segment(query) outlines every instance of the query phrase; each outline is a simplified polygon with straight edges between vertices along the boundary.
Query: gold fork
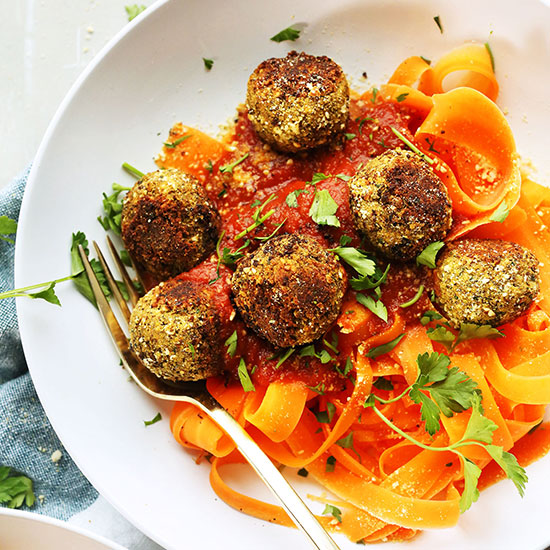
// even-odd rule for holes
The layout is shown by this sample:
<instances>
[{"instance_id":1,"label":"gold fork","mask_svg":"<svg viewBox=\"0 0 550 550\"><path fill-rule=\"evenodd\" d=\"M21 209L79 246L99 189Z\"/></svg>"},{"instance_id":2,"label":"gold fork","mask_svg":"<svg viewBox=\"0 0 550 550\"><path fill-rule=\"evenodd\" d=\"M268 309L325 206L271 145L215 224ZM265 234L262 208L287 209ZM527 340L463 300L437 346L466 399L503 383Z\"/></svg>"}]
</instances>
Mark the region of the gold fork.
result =
<instances>
[{"instance_id":1,"label":"gold fork","mask_svg":"<svg viewBox=\"0 0 550 550\"><path fill-rule=\"evenodd\" d=\"M192 403L208 414L234 442L237 448L267 486L273 492L297 527L303 531L315 548L322 550L339 550L339 548L295 491L267 456L253 440L239 423L208 393L204 383L193 382L176 385L168 384L149 371L130 349L128 339L104 294L83 248L79 245L79 252L86 270L99 310L125 367L139 387L148 394L159 399ZM130 318L130 310L119 289L100 249L94 240L93 244L106 275L107 281L127 326ZM107 236L107 242L115 263L128 290L131 304L135 305L140 296L133 285L132 281L111 240Z\"/></svg>"}]
</instances>

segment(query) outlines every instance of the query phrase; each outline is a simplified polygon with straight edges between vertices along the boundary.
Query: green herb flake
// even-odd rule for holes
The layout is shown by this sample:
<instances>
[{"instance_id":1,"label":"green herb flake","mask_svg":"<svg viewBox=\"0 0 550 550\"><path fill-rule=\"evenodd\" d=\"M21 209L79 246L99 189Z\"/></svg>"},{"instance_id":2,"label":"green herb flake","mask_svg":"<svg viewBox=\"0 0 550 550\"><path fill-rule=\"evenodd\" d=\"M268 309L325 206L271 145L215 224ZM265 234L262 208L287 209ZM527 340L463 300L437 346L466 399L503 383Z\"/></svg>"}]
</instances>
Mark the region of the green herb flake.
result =
<instances>
[{"instance_id":1,"label":"green herb flake","mask_svg":"<svg viewBox=\"0 0 550 550\"><path fill-rule=\"evenodd\" d=\"M277 369L281 367L282 365L296 350L295 348L289 348L283 352L278 359L278 360L275 367Z\"/></svg>"},{"instance_id":2,"label":"green herb flake","mask_svg":"<svg viewBox=\"0 0 550 550\"><path fill-rule=\"evenodd\" d=\"M155 417L151 420L147 421L144 421L144 425L147 426L149 426L158 422L161 421L162 417L160 412L158 412Z\"/></svg>"},{"instance_id":3,"label":"green herb flake","mask_svg":"<svg viewBox=\"0 0 550 550\"><path fill-rule=\"evenodd\" d=\"M423 56L419 56L423 61L429 65L431 65L431 60Z\"/></svg>"},{"instance_id":4,"label":"green herb flake","mask_svg":"<svg viewBox=\"0 0 550 550\"><path fill-rule=\"evenodd\" d=\"M129 5L125 6L125 10L127 14L128 19L129 23L131 21L141 13L147 9L147 6L143 5L133 4L134 5Z\"/></svg>"},{"instance_id":5,"label":"green herb flake","mask_svg":"<svg viewBox=\"0 0 550 550\"><path fill-rule=\"evenodd\" d=\"M206 70L209 71L212 69L214 62L214 60L213 59L205 58L203 57L202 59Z\"/></svg>"},{"instance_id":6,"label":"green herb flake","mask_svg":"<svg viewBox=\"0 0 550 550\"><path fill-rule=\"evenodd\" d=\"M0 503L7 504L8 508L19 508L24 504L28 507L32 507L35 502L35 496L33 490L33 483L31 479L23 475L19 475L7 466L0 466Z\"/></svg>"},{"instance_id":7,"label":"green herb flake","mask_svg":"<svg viewBox=\"0 0 550 550\"><path fill-rule=\"evenodd\" d=\"M405 308L409 307L413 305L419 300L423 293L425 288L423 284L421 284L414 296L409 300L408 301L401 304L400 305L401 308Z\"/></svg>"},{"instance_id":8,"label":"green herb flake","mask_svg":"<svg viewBox=\"0 0 550 550\"><path fill-rule=\"evenodd\" d=\"M224 344L227 348L227 353L232 357L234 357L237 348L238 338L237 332L235 329L234 331L227 339Z\"/></svg>"},{"instance_id":9,"label":"green herb flake","mask_svg":"<svg viewBox=\"0 0 550 550\"><path fill-rule=\"evenodd\" d=\"M340 223L335 214L338 208L338 204L333 199L328 190L324 189L315 192L315 197L310 209L309 214L315 223L319 225L325 225L335 227L340 227Z\"/></svg>"},{"instance_id":10,"label":"green herb flake","mask_svg":"<svg viewBox=\"0 0 550 550\"><path fill-rule=\"evenodd\" d=\"M506 202L502 201L496 210L492 214L489 219L491 221L500 223L504 222L509 215L510 211Z\"/></svg>"},{"instance_id":11,"label":"green herb flake","mask_svg":"<svg viewBox=\"0 0 550 550\"><path fill-rule=\"evenodd\" d=\"M325 508L322 513L324 515L332 515L340 524L342 521L342 513L340 509L332 505L328 504L326 504Z\"/></svg>"},{"instance_id":12,"label":"green herb flake","mask_svg":"<svg viewBox=\"0 0 550 550\"><path fill-rule=\"evenodd\" d=\"M407 138L398 130L392 126L390 128L393 133L397 137L407 145L412 151L418 155L429 164L432 165L435 163L435 160L431 158L421 151Z\"/></svg>"},{"instance_id":13,"label":"green herb flake","mask_svg":"<svg viewBox=\"0 0 550 550\"><path fill-rule=\"evenodd\" d=\"M233 173L233 169L247 159L249 155L249 153L245 153L243 156L231 163L223 166L219 169L220 173L228 173L232 174Z\"/></svg>"},{"instance_id":14,"label":"green herb flake","mask_svg":"<svg viewBox=\"0 0 550 550\"><path fill-rule=\"evenodd\" d=\"M433 18L439 29L441 34L443 34L443 28L441 20L439 15L438 15Z\"/></svg>"},{"instance_id":15,"label":"green herb flake","mask_svg":"<svg viewBox=\"0 0 550 550\"><path fill-rule=\"evenodd\" d=\"M392 391L394 388L393 383L387 378L383 377L379 377L374 381L373 386L377 389L387 391Z\"/></svg>"},{"instance_id":16,"label":"green herb flake","mask_svg":"<svg viewBox=\"0 0 550 550\"><path fill-rule=\"evenodd\" d=\"M336 458L332 455L328 457L326 461L325 470L327 472L333 472L335 468L336 460Z\"/></svg>"},{"instance_id":17,"label":"green herb flake","mask_svg":"<svg viewBox=\"0 0 550 550\"><path fill-rule=\"evenodd\" d=\"M374 314L378 317L385 322L387 322L388 316L388 312L386 307L381 300L374 300L371 296L367 296L363 294L357 294L356 297L357 301L368 309Z\"/></svg>"},{"instance_id":18,"label":"green herb flake","mask_svg":"<svg viewBox=\"0 0 550 550\"><path fill-rule=\"evenodd\" d=\"M304 478L308 477L308 473L307 469L303 468L301 468L297 471L297 475Z\"/></svg>"},{"instance_id":19,"label":"green herb flake","mask_svg":"<svg viewBox=\"0 0 550 550\"><path fill-rule=\"evenodd\" d=\"M363 277L369 277L375 274L376 270L376 266L375 262L359 250L352 247L338 247L331 250L333 252L354 269Z\"/></svg>"},{"instance_id":20,"label":"green herb flake","mask_svg":"<svg viewBox=\"0 0 550 550\"><path fill-rule=\"evenodd\" d=\"M289 26L276 34L270 38L270 40L279 43L285 41L296 41L300 36L301 31L292 26Z\"/></svg>"},{"instance_id":21,"label":"green herb flake","mask_svg":"<svg viewBox=\"0 0 550 550\"><path fill-rule=\"evenodd\" d=\"M356 134L354 133L345 133L344 135L346 139L347 140L351 140L355 138L356 136Z\"/></svg>"},{"instance_id":22,"label":"green herb flake","mask_svg":"<svg viewBox=\"0 0 550 550\"><path fill-rule=\"evenodd\" d=\"M170 148L172 149L176 148L179 144L188 139L192 137L192 134L187 134L176 139L175 141L171 142L163 142L163 144L166 148Z\"/></svg>"},{"instance_id":23,"label":"green herb flake","mask_svg":"<svg viewBox=\"0 0 550 550\"><path fill-rule=\"evenodd\" d=\"M490 45L487 41L484 45L489 55L492 69L493 73L495 72L495 61L494 56Z\"/></svg>"},{"instance_id":24,"label":"green herb flake","mask_svg":"<svg viewBox=\"0 0 550 550\"><path fill-rule=\"evenodd\" d=\"M372 91L372 95L371 100L370 98L371 103L375 104L379 90L377 88L373 88Z\"/></svg>"},{"instance_id":25,"label":"green herb flake","mask_svg":"<svg viewBox=\"0 0 550 550\"><path fill-rule=\"evenodd\" d=\"M15 234L17 230L17 222L14 220L4 215L0 216L0 240L6 241L12 244L15 242L11 238L5 237L8 235Z\"/></svg>"},{"instance_id":26,"label":"green herb flake","mask_svg":"<svg viewBox=\"0 0 550 550\"><path fill-rule=\"evenodd\" d=\"M238 369L238 373L239 379L243 388L245 392L255 391L255 388L250 378L244 359L241 358L239 364Z\"/></svg>"},{"instance_id":27,"label":"green herb flake","mask_svg":"<svg viewBox=\"0 0 550 550\"><path fill-rule=\"evenodd\" d=\"M369 358L374 359L384 354L389 352L394 349L405 335L405 333L401 334L394 339L387 343L375 347L371 349L364 355Z\"/></svg>"},{"instance_id":28,"label":"green herb flake","mask_svg":"<svg viewBox=\"0 0 550 550\"><path fill-rule=\"evenodd\" d=\"M436 266L436 257L438 252L444 247L445 243L440 241L436 241L427 245L425 249L417 256L416 261L417 265L424 265L434 270Z\"/></svg>"},{"instance_id":29,"label":"green herb flake","mask_svg":"<svg viewBox=\"0 0 550 550\"><path fill-rule=\"evenodd\" d=\"M128 163L124 162L122 165L122 168L132 175L138 179L142 179L145 174L133 166Z\"/></svg>"},{"instance_id":30,"label":"green herb flake","mask_svg":"<svg viewBox=\"0 0 550 550\"><path fill-rule=\"evenodd\" d=\"M408 91L397 96L396 100L398 101L396 102L401 102L405 101L409 94Z\"/></svg>"},{"instance_id":31,"label":"green herb flake","mask_svg":"<svg viewBox=\"0 0 550 550\"><path fill-rule=\"evenodd\" d=\"M433 321L443 319L442 314L441 316L438 312L431 310L427 310L427 311L423 313L420 319L421 324L424 326Z\"/></svg>"}]
</instances>

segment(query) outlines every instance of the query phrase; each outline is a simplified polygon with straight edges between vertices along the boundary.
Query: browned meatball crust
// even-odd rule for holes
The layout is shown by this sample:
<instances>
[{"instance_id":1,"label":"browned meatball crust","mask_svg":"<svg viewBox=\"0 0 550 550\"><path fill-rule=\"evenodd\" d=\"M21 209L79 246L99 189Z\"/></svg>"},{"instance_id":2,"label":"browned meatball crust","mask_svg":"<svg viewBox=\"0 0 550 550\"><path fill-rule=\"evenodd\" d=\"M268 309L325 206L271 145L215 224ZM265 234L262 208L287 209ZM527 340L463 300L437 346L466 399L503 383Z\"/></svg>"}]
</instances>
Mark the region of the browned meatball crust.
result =
<instances>
[{"instance_id":1,"label":"browned meatball crust","mask_svg":"<svg viewBox=\"0 0 550 550\"><path fill-rule=\"evenodd\" d=\"M345 271L334 256L325 249L314 239L305 235L287 234L270 240L239 263L232 279L232 287L235 304L245 323L261 336L277 347L292 347L312 342L322 336L336 319L339 313L347 283Z\"/></svg>"},{"instance_id":2,"label":"browned meatball crust","mask_svg":"<svg viewBox=\"0 0 550 550\"><path fill-rule=\"evenodd\" d=\"M373 159L349 181L350 193L350 204L355 224L358 230L365 235L373 248L389 259L404 261L413 259L430 243L444 239L452 224L452 212L451 203L446 189L439 177L433 172L428 163L412 152L397 149L388 151Z\"/></svg>"},{"instance_id":3,"label":"browned meatball crust","mask_svg":"<svg viewBox=\"0 0 550 550\"><path fill-rule=\"evenodd\" d=\"M175 169L166 169L146 174L128 193L123 204L121 227L125 247L142 268L160 281L188 270L197 265L215 249L221 222L219 214L200 183L195 177Z\"/></svg>"},{"instance_id":4,"label":"browned meatball crust","mask_svg":"<svg viewBox=\"0 0 550 550\"><path fill-rule=\"evenodd\" d=\"M217 310L212 299L212 290L192 281L183 281L176 277L158 285L141 298L132 312L130 322L130 346L149 370L159 377L174 381L193 381L203 379L220 374L223 365L220 354L222 344L220 334L221 321Z\"/></svg>"},{"instance_id":5,"label":"browned meatball crust","mask_svg":"<svg viewBox=\"0 0 550 550\"><path fill-rule=\"evenodd\" d=\"M337 134L345 129L349 114L349 87L345 76L340 66L326 56L317 57L303 53L292 51L284 58L271 58L261 63L250 76L247 89L247 105L249 118L260 137L275 148L285 152L295 152L312 148L325 144Z\"/></svg>"},{"instance_id":6,"label":"browned meatball crust","mask_svg":"<svg viewBox=\"0 0 550 550\"><path fill-rule=\"evenodd\" d=\"M439 257L434 275L434 286L439 305L451 324L456 327L463 323L498 326L511 321L522 315L537 296L540 284L538 260L531 251L513 242L498 240L464 239L447 245L443 252Z\"/></svg>"}]
</instances>

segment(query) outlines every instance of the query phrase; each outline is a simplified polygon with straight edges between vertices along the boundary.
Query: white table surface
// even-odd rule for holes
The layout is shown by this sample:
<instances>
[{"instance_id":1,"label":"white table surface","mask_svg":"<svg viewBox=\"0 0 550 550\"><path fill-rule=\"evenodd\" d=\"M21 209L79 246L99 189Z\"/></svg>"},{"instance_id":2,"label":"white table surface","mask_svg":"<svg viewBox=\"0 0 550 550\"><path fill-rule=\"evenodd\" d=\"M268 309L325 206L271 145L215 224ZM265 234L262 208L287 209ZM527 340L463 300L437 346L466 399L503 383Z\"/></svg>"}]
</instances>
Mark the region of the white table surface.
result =
<instances>
[{"instance_id":1,"label":"white table surface","mask_svg":"<svg viewBox=\"0 0 550 550\"><path fill-rule=\"evenodd\" d=\"M128 21L124 5L136 3L150 6L154 0L142 0L138 2L131 0L0 0L2 16L0 23L0 188L4 186L26 166L33 158L48 124L59 104L76 78L110 38L116 34Z\"/></svg>"}]
</instances>

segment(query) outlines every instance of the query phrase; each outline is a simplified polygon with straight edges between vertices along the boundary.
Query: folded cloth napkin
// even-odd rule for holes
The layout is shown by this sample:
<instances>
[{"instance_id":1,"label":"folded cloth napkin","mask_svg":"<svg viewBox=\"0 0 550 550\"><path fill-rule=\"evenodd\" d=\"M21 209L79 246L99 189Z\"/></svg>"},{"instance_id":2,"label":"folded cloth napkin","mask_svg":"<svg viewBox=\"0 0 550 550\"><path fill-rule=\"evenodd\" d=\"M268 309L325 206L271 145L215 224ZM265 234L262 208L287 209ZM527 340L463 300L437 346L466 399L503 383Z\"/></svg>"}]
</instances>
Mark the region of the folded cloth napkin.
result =
<instances>
[{"instance_id":1,"label":"folded cloth napkin","mask_svg":"<svg viewBox=\"0 0 550 550\"><path fill-rule=\"evenodd\" d=\"M0 304L0 465L9 466L31 478L34 483L34 491L37 499L31 511L64 520L74 517L73 523L89 528L133 550L154 550L160 548L128 523L102 498L82 474L63 447L51 426L39 401L27 368L20 340L16 314L15 299L1 299ZM30 168L8 186L0 190L0 216L4 215L17 221L25 186ZM0 293L12 289L14 282L14 245L0 239Z\"/></svg>"}]
</instances>

